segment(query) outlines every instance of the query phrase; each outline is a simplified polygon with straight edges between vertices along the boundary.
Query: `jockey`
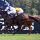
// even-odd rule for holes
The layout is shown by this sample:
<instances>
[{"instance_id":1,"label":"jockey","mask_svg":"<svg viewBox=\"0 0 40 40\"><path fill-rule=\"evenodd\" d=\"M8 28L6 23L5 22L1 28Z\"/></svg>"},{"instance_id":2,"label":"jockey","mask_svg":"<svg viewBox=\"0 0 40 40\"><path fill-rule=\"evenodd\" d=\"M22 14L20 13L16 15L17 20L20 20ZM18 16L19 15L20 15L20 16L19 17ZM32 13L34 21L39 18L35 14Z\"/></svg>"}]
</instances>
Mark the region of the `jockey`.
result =
<instances>
[{"instance_id":1,"label":"jockey","mask_svg":"<svg viewBox=\"0 0 40 40\"><path fill-rule=\"evenodd\" d=\"M16 9L16 13L18 13L18 15L25 13L24 12L22 8L14 8Z\"/></svg>"}]
</instances>

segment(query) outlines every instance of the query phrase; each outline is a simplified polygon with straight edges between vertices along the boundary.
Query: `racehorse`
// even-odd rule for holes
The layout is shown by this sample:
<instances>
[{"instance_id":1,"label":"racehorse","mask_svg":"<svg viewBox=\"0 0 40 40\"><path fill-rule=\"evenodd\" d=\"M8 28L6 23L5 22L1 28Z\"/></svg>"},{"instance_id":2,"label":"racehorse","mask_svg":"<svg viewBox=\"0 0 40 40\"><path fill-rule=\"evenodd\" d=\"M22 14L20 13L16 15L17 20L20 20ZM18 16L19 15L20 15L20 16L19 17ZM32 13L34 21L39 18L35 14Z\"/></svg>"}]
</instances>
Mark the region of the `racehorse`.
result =
<instances>
[{"instance_id":1,"label":"racehorse","mask_svg":"<svg viewBox=\"0 0 40 40\"><path fill-rule=\"evenodd\" d=\"M32 32L32 27L31 26L32 25L32 22L33 20L38 21L38 20L35 19L34 17L31 16L28 16L24 14L24 15L18 15L16 16L16 19L15 18L16 22L14 22L14 19L11 19L8 15L6 11L0 11L0 14L2 15L3 18L4 18L4 21L7 24L7 27L9 27L10 28L10 26L14 26L15 24L18 25L18 30L21 30L22 25L24 25L24 27L27 26L29 27L29 30L30 32L29 33L31 33ZM34 19L32 20L32 19ZM22 29L23 29L23 28Z\"/></svg>"}]
</instances>

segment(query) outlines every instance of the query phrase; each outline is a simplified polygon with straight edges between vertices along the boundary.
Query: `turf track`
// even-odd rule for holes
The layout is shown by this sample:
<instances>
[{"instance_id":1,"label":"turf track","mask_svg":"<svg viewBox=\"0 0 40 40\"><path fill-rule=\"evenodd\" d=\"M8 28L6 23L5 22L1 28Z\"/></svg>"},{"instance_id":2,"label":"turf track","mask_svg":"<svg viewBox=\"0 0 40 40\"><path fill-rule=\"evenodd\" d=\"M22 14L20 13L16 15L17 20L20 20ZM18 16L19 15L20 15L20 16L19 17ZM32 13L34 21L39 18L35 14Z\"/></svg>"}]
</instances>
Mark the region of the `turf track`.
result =
<instances>
[{"instance_id":1,"label":"turf track","mask_svg":"<svg viewBox=\"0 0 40 40\"><path fill-rule=\"evenodd\" d=\"M29 34L31 35L27 34L14 34L16 35L12 34L0 34L0 40L40 40L40 34Z\"/></svg>"}]
</instances>

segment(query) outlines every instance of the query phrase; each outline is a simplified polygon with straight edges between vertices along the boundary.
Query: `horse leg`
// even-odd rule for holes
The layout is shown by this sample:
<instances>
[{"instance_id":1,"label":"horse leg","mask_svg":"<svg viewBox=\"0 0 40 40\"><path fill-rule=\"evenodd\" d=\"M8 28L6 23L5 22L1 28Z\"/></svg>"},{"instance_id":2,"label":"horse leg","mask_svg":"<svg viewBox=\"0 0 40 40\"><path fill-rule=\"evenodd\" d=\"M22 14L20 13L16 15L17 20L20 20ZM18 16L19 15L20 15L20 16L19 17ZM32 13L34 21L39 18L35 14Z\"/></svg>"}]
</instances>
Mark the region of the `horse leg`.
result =
<instances>
[{"instance_id":1,"label":"horse leg","mask_svg":"<svg viewBox=\"0 0 40 40\"><path fill-rule=\"evenodd\" d=\"M12 28L12 33L15 34L15 29L13 25Z\"/></svg>"},{"instance_id":2,"label":"horse leg","mask_svg":"<svg viewBox=\"0 0 40 40\"><path fill-rule=\"evenodd\" d=\"M27 25L22 25L21 30L23 30L26 26Z\"/></svg>"},{"instance_id":3,"label":"horse leg","mask_svg":"<svg viewBox=\"0 0 40 40\"><path fill-rule=\"evenodd\" d=\"M32 27L30 26L29 26L29 33L30 35L32 31Z\"/></svg>"},{"instance_id":4,"label":"horse leg","mask_svg":"<svg viewBox=\"0 0 40 40\"><path fill-rule=\"evenodd\" d=\"M20 31L21 31L21 26L19 24L17 30Z\"/></svg>"}]
</instances>

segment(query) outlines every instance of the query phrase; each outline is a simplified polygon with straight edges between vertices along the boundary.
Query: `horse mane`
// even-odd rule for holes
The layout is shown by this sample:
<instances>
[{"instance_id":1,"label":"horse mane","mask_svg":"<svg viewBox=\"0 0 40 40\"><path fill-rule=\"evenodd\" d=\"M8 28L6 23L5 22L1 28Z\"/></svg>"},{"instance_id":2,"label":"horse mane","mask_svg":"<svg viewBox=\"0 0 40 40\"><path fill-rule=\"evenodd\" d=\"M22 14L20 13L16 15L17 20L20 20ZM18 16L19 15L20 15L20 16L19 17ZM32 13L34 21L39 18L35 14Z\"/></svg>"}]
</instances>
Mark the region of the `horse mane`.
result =
<instances>
[{"instance_id":1,"label":"horse mane","mask_svg":"<svg viewBox=\"0 0 40 40\"><path fill-rule=\"evenodd\" d=\"M29 18L37 22L39 22L38 18L37 17L29 16Z\"/></svg>"}]
</instances>

